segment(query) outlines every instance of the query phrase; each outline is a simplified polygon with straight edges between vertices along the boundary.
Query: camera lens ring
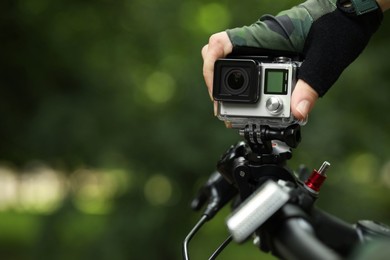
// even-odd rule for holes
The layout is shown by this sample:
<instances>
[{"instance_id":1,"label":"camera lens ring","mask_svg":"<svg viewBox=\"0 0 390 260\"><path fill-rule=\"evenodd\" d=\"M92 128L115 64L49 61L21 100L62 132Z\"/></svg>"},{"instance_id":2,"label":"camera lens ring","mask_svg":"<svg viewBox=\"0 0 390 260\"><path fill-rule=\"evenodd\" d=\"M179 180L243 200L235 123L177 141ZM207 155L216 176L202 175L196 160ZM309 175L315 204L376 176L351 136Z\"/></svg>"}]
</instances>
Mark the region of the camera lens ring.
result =
<instances>
[{"instance_id":1,"label":"camera lens ring","mask_svg":"<svg viewBox=\"0 0 390 260\"><path fill-rule=\"evenodd\" d=\"M249 84L249 79L248 72L242 68L231 68L225 75L225 82L226 90L230 92L231 94L236 95L243 93L248 88Z\"/></svg>"}]
</instances>

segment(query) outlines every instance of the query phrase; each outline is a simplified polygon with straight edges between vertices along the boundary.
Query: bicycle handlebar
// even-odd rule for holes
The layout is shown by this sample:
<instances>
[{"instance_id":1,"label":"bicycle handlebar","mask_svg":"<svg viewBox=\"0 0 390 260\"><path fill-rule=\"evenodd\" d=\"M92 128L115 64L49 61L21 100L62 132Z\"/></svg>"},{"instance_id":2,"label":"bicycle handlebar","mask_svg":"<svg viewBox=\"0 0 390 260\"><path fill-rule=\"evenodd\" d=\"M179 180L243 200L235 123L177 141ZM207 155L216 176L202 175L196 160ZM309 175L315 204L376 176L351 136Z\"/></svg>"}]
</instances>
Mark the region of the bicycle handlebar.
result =
<instances>
[{"instance_id":1,"label":"bicycle handlebar","mask_svg":"<svg viewBox=\"0 0 390 260\"><path fill-rule=\"evenodd\" d=\"M241 142L235 146L232 146L222 157L218 164L219 173L215 173L202 188L200 194L192 203L193 209L198 210L205 205L204 217L199 227L209 220L229 201L237 194L239 205L229 218L233 220L228 225L231 235L236 242L243 242L251 233L260 238L258 245L263 252L270 252L281 259L297 259L301 260L324 259L336 260L345 258L350 256L355 247L376 237L383 237L390 238L390 228L382 224L371 221L362 221L354 225L345 222L314 207L321 185L326 177L325 171L327 167L321 167L319 171L314 170L306 181L298 179L284 167L285 160L289 158L289 152L283 150L276 154L254 154L245 143ZM194 228L187 237L184 243L185 260L189 258L187 248L189 241L199 228ZM223 246L214 253L213 260L226 245L224 241ZM268 190L267 185L273 185L275 189ZM328 162L325 166L329 166Z\"/></svg>"},{"instance_id":2,"label":"bicycle handlebar","mask_svg":"<svg viewBox=\"0 0 390 260\"><path fill-rule=\"evenodd\" d=\"M315 236L315 232L309 222L301 218L290 218L279 224L278 231L274 235L273 244L275 249L274 253L283 259L295 260L309 260L313 259L320 260L338 260L342 258L334 251L327 247Z\"/></svg>"},{"instance_id":3,"label":"bicycle handlebar","mask_svg":"<svg viewBox=\"0 0 390 260\"><path fill-rule=\"evenodd\" d=\"M362 242L357 229L355 226L342 220L319 209L315 208L311 214L311 221L314 228L316 232L318 239L322 241L326 245L331 248L335 250L344 257L347 257L355 248L358 244Z\"/></svg>"},{"instance_id":4,"label":"bicycle handlebar","mask_svg":"<svg viewBox=\"0 0 390 260\"><path fill-rule=\"evenodd\" d=\"M269 251L278 256L287 259L294 259L293 256L299 259L339 259L348 255L360 241L358 233L354 226L313 207L313 195L302 186L298 184L295 188L290 187L284 182L278 183L269 180L260 187L237 208L230 216L227 221L227 225L231 234L236 242L243 242L250 234L254 233L263 239L260 246L263 251Z\"/></svg>"}]
</instances>

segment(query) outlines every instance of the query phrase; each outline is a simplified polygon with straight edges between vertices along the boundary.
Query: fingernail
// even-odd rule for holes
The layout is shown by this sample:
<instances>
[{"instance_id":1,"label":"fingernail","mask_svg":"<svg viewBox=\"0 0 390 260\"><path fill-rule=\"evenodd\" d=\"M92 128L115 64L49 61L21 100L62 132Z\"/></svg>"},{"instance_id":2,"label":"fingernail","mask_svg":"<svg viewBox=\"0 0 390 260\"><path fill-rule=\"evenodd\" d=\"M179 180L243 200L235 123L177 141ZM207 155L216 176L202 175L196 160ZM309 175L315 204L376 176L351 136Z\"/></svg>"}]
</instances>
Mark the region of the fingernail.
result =
<instances>
[{"instance_id":1,"label":"fingernail","mask_svg":"<svg viewBox=\"0 0 390 260\"><path fill-rule=\"evenodd\" d=\"M297 111L301 114L303 118L306 118L308 115L310 106L310 102L307 100L303 100L299 102L296 108Z\"/></svg>"},{"instance_id":2,"label":"fingernail","mask_svg":"<svg viewBox=\"0 0 390 260\"><path fill-rule=\"evenodd\" d=\"M214 102L214 99L211 91L209 91L209 96L212 102Z\"/></svg>"}]
</instances>

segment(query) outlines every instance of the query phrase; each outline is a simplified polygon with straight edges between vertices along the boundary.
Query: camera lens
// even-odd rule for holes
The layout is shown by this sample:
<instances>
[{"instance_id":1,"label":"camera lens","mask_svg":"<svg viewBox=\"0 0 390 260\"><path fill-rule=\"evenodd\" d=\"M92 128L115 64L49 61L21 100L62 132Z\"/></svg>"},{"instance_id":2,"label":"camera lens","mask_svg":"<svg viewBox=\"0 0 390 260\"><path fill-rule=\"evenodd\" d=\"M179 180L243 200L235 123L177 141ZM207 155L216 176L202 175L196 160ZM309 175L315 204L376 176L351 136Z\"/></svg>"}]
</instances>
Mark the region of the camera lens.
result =
<instances>
[{"instance_id":1,"label":"camera lens","mask_svg":"<svg viewBox=\"0 0 390 260\"><path fill-rule=\"evenodd\" d=\"M231 69L227 74L225 80L226 78L226 85L231 92L235 94L238 94L242 92L247 88L248 84L248 75L246 71L242 69Z\"/></svg>"},{"instance_id":2,"label":"camera lens","mask_svg":"<svg viewBox=\"0 0 390 260\"><path fill-rule=\"evenodd\" d=\"M260 67L257 61L248 57L248 59L244 58L232 59L219 59L215 62L213 88L213 98L218 101L237 103L255 103L259 100L260 88Z\"/></svg>"}]
</instances>

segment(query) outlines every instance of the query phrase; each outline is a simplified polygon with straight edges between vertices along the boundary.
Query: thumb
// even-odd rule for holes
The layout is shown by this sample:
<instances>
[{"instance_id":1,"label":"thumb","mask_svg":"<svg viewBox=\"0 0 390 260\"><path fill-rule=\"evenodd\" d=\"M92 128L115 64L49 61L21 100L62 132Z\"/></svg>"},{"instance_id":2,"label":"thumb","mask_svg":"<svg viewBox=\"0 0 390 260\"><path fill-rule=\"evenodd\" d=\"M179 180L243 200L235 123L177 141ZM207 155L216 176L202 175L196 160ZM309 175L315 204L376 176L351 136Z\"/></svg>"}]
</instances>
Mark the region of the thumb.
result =
<instances>
[{"instance_id":1,"label":"thumb","mask_svg":"<svg viewBox=\"0 0 390 260\"><path fill-rule=\"evenodd\" d=\"M291 109L293 114L297 119L302 120L306 119L307 118L309 113L314 106L315 103L318 98L318 93L309 85L304 81L300 79L297 83L294 89L291 100Z\"/></svg>"}]
</instances>

